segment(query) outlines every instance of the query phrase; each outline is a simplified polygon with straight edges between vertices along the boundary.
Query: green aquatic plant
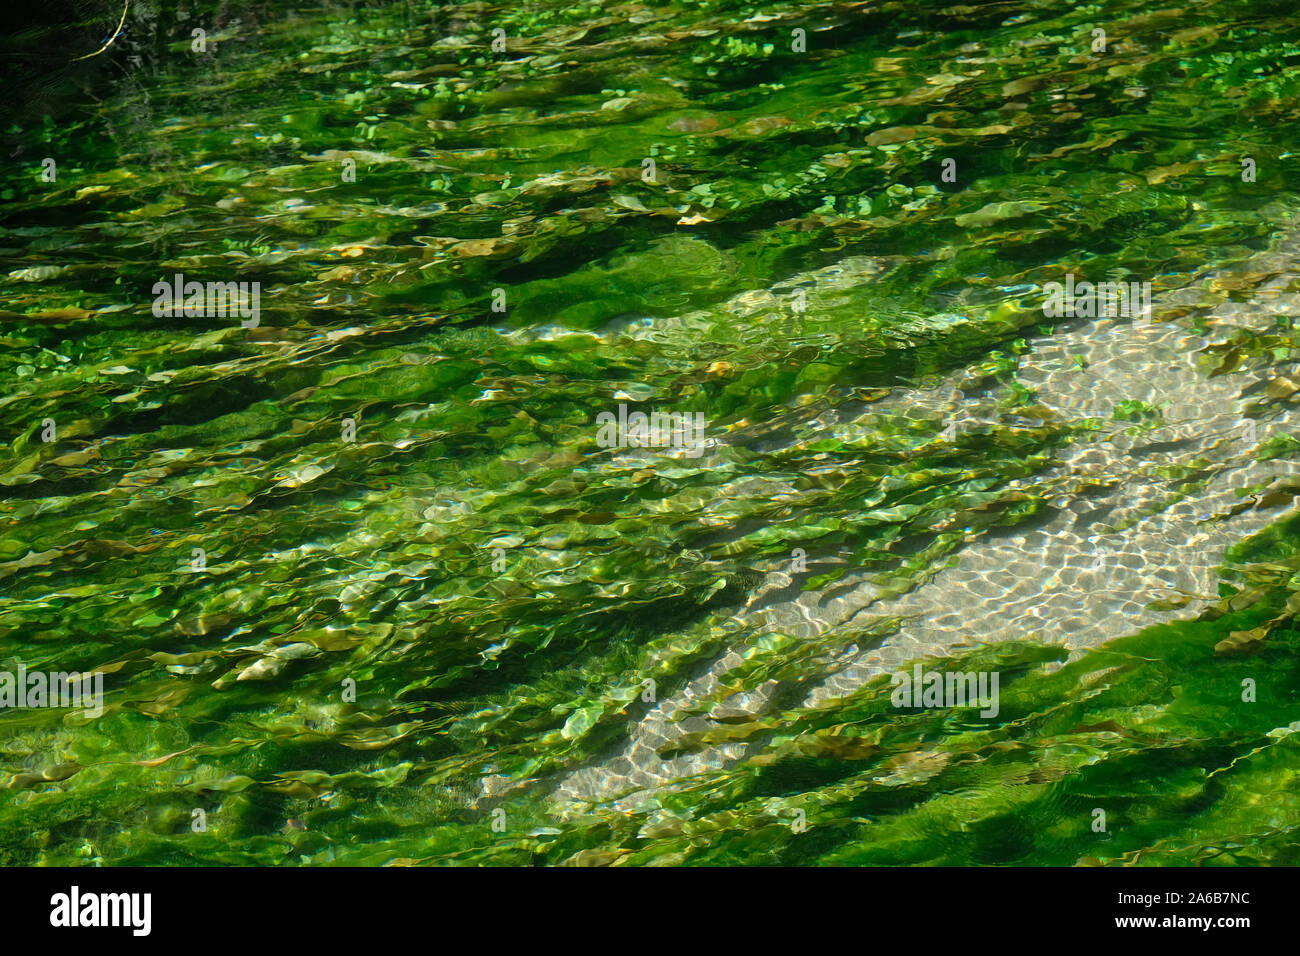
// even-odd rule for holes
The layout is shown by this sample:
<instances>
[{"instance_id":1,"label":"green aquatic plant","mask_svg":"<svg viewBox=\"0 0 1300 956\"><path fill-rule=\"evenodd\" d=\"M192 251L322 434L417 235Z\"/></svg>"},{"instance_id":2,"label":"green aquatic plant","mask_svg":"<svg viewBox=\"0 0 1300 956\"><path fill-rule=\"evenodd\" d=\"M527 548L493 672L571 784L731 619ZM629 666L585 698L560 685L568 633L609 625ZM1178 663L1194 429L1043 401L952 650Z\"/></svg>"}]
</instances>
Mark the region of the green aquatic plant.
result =
<instances>
[{"instance_id":1,"label":"green aquatic plant","mask_svg":"<svg viewBox=\"0 0 1300 956\"><path fill-rule=\"evenodd\" d=\"M0 430L0 667L104 673L105 714L0 710L0 861L7 865L1294 864L1297 549L1294 518L1249 535L1293 507L1294 339L1282 252L1296 228L1296 24L1286 9L1232 0L1194 27L1176 7L1114 0L1097 9L895 5L884 11L719 1L638 8L390 3L297 13L280 3L196 4L192 15L257 25L210 31L212 55L191 55L188 21L165 9L80 66L79 81L7 120L0 180ZM1238 534L1211 584L1132 595L1162 619L1116 640L1058 647L1026 627L1009 642L969 633L929 669L1001 674L1000 710L893 708L887 672L824 700L807 696L855 654L895 641L917 622L867 611L812 635L756 616L804 597L820 612L869 586L879 602L922 592L982 544L1037 529L1063 511L1106 537L1209 497L1224 469L1246 460L1270 463L1197 530ZM1040 289L1067 273L1151 278L1158 297L1151 328L1200 331L1197 386L1179 399L1196 413L1221 384L1262 437L1229 457L1108 459L1115 445L1177 445L1163 398L1130 377L1098 404L1111 352L1079 346L1070 321L1044 321ZM155 317L149 289L179 272L199 280L261 282L263 319L255 330L217 316ZM596 421L619 406L705 416L708 457L600 445ZM639 788L615 755L650 715L668 713L674 733L638 755L645 769L698 758L690 772ZM578 800L563 784L595 767L623 787ZM1154 489L1134 502L1104 496L1133 470ZM1088 51L1094 22L1121 38L1104 57ZM1243 154L1259 160L1256 182L1241 179Z\"/></svg>"}]
</instances>

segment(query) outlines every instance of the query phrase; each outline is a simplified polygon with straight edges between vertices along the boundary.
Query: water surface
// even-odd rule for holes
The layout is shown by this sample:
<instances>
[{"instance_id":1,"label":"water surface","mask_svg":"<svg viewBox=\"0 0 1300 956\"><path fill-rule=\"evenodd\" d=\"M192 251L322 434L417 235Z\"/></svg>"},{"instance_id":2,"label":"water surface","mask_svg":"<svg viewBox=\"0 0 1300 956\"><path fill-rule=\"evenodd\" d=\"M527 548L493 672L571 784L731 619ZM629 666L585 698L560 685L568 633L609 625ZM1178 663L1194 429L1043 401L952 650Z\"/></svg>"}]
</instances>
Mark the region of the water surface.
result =
<instances>
[{"instance_id":1,"label":"water surface","mask_svg":"<svg viewBox=\"0 0 1300 956\"><path fill-rule=\"evenodd\" d=\"M1298 743L1297 352L1299 25L1288 3L697 4L564 5L197 3L188 14L132 2L123 34L97 57L120 11L45 36L41 60L6 66L11 106L0 178L0 669L104 672L104 714L0 710L0 860L8 864L1296 864ZM1000 675L1000 707L895 708L889 674L923 666ZM705 441L693 449L601 447L596 417L620 407L704 415ZM1151 315L1050 319L1044 287L1067 277L1152 283ZM180 274L199 281L260 283L260 318L154 315L154 284Z\"/></svg>"}]
</instances>

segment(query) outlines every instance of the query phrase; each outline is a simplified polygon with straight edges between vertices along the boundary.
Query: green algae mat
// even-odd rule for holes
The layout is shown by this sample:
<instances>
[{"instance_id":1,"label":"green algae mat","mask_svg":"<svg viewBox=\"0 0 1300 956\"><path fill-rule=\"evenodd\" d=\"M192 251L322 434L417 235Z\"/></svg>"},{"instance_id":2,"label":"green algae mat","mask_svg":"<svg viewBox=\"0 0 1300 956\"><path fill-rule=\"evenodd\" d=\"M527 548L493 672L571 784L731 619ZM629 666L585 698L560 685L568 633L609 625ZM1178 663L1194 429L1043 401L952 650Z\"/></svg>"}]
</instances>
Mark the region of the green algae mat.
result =
<instances>
[{"instance_id":1,"label":"green algae mat","mask_svg":"<svg viewBox=\"0 0 1300 956\"><path fill-rule=\"evenodd\" d=\"M1300 21L1290 0L1031 2L340 3L104 1L18 15L0 50L0 653L0 865L1292 865L1300 863L1300 153Z\"/></svg>"}]
</instances>

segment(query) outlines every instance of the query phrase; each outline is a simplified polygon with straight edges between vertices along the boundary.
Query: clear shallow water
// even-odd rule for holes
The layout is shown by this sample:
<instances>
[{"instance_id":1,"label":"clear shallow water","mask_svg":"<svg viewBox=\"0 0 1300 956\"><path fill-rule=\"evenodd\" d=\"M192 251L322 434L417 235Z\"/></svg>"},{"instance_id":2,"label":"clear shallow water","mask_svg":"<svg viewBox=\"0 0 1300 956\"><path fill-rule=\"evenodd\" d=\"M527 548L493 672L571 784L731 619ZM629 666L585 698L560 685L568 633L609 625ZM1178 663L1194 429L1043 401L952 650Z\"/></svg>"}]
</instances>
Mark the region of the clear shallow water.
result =
<instances>
[{"instance_id":1,"label":"clear shallow water","mask_svg":"<svg viewBox=\"0 0 1300 956\"><path fill-rule=\"evenodd\" d=\"M105 714L91 721L57 710L1 712L0 853L8 863L1295 863L1294 525L1296 193L1296 24L1283 5L894 8L722 4L530 9L389 5L335 13L259 4L209 17L210 51L189 50L190 22L140 3L119 43L49 89L18 70L32 103L6 131L3 231L0 568L4 668L105 671ZM916 661L1001 675L1000 710L892 707L887 673ZM1153 283L1150 318L1051 321L1042 314L1043 286L1066 275ZM596 416L624 405L704 414L703 453L599 446ZM203 280L261 282L261 321L153 315L153 284L178 272ZM57 159L57 180L40 182L43 157Z\"/></svg>"}]
</instances>

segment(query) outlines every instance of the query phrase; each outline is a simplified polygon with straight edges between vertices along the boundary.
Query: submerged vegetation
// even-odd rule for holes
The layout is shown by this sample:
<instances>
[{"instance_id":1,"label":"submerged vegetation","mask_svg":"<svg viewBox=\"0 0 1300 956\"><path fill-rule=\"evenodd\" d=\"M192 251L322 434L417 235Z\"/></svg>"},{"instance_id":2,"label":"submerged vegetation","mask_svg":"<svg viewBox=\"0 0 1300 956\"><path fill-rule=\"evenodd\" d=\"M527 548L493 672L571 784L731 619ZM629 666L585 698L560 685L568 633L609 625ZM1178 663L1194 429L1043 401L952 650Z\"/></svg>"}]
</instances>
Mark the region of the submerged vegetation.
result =
<instances>
[{"instance_id":1,"label":"submerged vegetation","mask_svg":"<svg viewBox=\"0 0 1300 956\"><path fill-rule=\"evenodd\" d=\"M194 2L183 11L133 0L116 43L71 68L112 33L116 3L89 12L76 49L51 51L39 25L26 34L43 56L5 71L11 102L0 182L0 670L104 673L104 713L0 709L0 864L41 864L1213 864L1300 864L1300 552L1295 287L1300 234L1300 25L1289 2L919 3L696 2L588 4ZM1130 542L1148 519L1211 501L1198 521L1233 540L1207 582L1125 595L1147 616L1125 631L1085 616L1061 643L1017 623L1009 640L958 628L912 646L907 615L865 611L801 631L755 613L766 602L829 602L867 587L890 600L935 588L975 550L1097 499L1084 535ZM1178 330L1193 346L1185 391L1158 394L1155 345L1043 313L1044 286L1069 274L1152 284L1152 314L1096 328ZM883 647L941 670L1000 674L1000 708L895 708L885 665L829 697L809 693L859 654ZM602 443L597 420L621 407L705 421L706 454ZM260 284L259 320L153 310L153 286L174 278ZM1057 537L1015 593L1047 591L1048 557L1080 545ZM623 745L652 713L678 728L643 751ZM1214 432L1241 419L1260 434L1232 450ZM1104 498L1134 473L1148 482L1140 500ZM1150 349L1150 375L1112 372ZM1003 600L971 589L948 610Z\"/></svg>"}]
</instances>

